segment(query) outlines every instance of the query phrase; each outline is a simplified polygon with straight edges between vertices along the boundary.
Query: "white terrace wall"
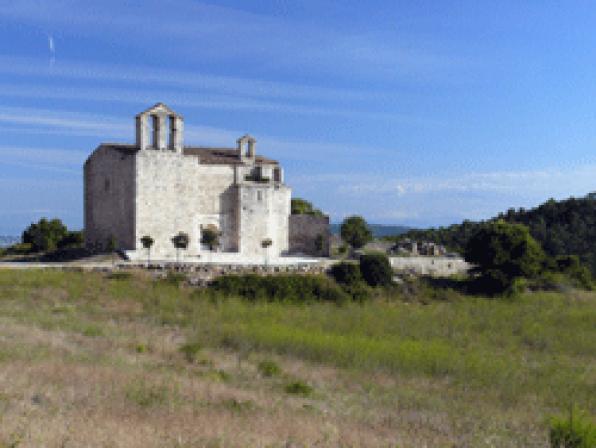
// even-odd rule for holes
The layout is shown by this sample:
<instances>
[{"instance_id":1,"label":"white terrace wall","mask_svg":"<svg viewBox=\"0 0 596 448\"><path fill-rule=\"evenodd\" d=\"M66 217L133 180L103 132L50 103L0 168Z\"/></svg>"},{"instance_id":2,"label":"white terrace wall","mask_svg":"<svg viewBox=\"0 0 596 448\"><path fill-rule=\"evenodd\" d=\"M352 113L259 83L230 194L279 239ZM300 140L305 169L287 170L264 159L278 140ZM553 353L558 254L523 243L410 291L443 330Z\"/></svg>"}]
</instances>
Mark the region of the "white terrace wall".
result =
<instances>
[{"instance_id":1,"label":"white terrace wall","mask_svg":"<svg viewBox=\"0 0 596 448\"><path fill-rule=\"evenodd\" d=\"M389 257L390 263L395 271L407 272L418 275L427 275L439 277L465 273L471 268L471 265L461 258L423 256L413 256L411 257Z\"/></svg>"}]
</instances>

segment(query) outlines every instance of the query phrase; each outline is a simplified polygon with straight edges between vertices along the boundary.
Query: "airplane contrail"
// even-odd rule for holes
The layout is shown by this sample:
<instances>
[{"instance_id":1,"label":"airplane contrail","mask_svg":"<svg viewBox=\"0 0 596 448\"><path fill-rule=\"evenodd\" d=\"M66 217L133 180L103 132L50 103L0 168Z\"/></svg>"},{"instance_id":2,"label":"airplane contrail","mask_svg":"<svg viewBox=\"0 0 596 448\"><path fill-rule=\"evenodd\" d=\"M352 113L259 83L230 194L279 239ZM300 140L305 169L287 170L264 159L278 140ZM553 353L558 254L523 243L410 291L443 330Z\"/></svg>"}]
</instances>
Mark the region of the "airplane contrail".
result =
<instances>
[{"instance_id":1,"label":"airplane contrail","mask_svg":"<svg viewBox=\"0 0 596 448\"><path fill-rule=\"evenodd\" d=\"M54 52L55 54L55 49L53 36L49 35L48 38L49 49L53 56Z\"/></svg>"}]
</instances>

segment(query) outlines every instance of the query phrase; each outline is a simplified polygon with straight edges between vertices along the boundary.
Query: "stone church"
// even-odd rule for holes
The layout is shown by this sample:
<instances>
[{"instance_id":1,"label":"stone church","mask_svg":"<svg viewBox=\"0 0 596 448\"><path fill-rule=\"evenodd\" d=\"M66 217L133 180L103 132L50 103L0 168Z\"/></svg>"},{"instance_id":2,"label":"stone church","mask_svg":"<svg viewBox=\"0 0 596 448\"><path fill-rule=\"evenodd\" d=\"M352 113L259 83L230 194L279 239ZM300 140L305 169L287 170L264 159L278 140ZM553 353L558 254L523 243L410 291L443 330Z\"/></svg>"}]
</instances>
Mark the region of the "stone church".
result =
<instances>
[{"instance_id":1,"label":"stone church","mask_svg":"<svg viewBox=\"0 0 596 448\"><path fill-rule=\"evenodd\" d=\"M197 147L184 145L184 119L161 102L136 116L136 144L103 143L89 156L84 166L85 239L88 249L103 250L112 241L133 260L147 256L139 239L148 234L155 240L150 254L156 259L174 258L177 253L171 239L182 231L189 236L189 246L182 254L185 260L210 260L213 256L225 259L252 259L263 256L265 250L268 256L277 257L288 252L289 246L289 225L291 190L284 182L284 172L278 162L256 154L256 140L248 135L238 138L236 148ZM200 242L206 229L216 230L220 236L217 247L210 248Z\"/></svg>"}]
</instances>

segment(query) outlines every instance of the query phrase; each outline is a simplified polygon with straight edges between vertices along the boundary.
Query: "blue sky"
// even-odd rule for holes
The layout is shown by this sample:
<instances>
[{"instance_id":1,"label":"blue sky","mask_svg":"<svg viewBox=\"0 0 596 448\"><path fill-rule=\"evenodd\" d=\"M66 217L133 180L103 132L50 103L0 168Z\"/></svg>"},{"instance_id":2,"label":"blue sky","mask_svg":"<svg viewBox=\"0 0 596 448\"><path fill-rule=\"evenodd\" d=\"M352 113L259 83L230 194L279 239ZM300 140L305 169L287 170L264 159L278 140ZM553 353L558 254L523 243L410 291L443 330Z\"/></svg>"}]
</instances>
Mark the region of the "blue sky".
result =
<instances>
[{"instance_id":1,"label":"blue sky","mask_svg":"<svg viewBox=\"0 0 596 448\"><path fill-rule=\"evenodd\" d=\"M510 207L532 207L551 197L582 196L596 188L596 6L591 2L507 1L266 1L113 1L89 2L78 0L0 0L0 235L17 233L40 216L60 217L72 228L82 227L82 163L100 141L134 141L133 115L156 102L165 102L185 117L187 144L233 146L236 138L247 132L257 136L258 152L281 160L295 196L308 198L338 221L350 214L363 214L370 222L426 226L487 218Z\"/></svg>"}]
</instances>

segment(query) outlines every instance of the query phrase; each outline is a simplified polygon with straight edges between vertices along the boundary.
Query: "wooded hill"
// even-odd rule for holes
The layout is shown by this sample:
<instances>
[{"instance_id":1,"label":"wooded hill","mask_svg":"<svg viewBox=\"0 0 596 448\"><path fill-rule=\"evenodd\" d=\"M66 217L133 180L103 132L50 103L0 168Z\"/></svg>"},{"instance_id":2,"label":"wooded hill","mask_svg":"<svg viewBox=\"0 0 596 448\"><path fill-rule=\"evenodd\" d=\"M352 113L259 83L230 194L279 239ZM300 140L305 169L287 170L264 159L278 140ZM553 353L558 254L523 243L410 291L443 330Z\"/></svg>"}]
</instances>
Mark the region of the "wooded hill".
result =
<instances>
[{"instance_id":1,"label":"wooded hill","mask_svg":"<svg viewBox=\"0 0 596 448\"><path fill-rule=\"evenodd\" d=\"M407 238L419 241L430 241L442 244L451 250L461 253L468 239L482 226L489 222L501 219L511 223L520 223L528 226L533 237L538 240L547 254L552 256L563 255L577 255L596 275L596 191L582 198L572 198L561 201L550 200L535 208L527 210L522 208L509 210L488 221L476 222L466 220L461 224L423 230L412 230L391 239L400 240Z\"/></svg>"}]
</instances>

